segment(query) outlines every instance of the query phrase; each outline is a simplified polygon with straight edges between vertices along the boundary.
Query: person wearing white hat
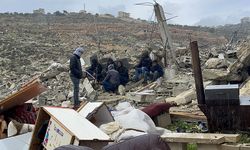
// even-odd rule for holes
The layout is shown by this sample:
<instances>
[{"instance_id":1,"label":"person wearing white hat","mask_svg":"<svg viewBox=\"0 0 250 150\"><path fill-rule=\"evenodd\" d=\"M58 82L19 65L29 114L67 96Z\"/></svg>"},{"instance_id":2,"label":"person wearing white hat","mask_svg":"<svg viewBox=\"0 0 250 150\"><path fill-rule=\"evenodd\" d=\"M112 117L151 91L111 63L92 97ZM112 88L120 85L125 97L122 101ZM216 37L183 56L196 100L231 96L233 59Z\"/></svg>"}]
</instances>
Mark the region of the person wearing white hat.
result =
<instances>
[{"instance_id":1,"label":"person wearing white hat","mask_svg":"<svg viewBox=\"0 0 250 150\"><path fill-rule=\"evenodd\" d=\"M83 54L85 50L83 47L80 47L76 48L73 54L70 59L70 77L72 81L73 85L74 92L73 93L73 100L74 106L75 108L79 106L80 103L79 98L79 88L80 80L83 76L82 68L80 59L82 54Z\"/></svg>"}]
</instances>

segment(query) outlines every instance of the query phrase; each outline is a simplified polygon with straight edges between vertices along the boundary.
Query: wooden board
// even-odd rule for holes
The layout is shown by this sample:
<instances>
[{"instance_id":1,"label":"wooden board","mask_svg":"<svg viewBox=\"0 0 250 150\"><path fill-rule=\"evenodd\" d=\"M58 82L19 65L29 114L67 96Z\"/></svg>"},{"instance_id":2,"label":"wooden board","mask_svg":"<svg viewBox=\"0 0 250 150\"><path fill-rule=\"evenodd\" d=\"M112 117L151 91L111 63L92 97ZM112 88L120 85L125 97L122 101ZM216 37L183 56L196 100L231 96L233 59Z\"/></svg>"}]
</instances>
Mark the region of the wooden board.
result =
<instances>
[{"instance_id":1,"label":"wooden board","mask_svg":"<svg viewBox=\"0 0 250 150\"><path fill-rule=\"evenodd\" d=\"M167 142L171 142L188 143L196 143L213 144L220 144L225 142L225 139L223 135L217 134L210 134L192 133L166 133L160 137Z\"/></svg>"},{"instance_id":2,"label":"wooden board","mask_svg":"<svg viewBox=\"0 0 250 150\"><path fill-rule=\"evenodd\" d=\"M103 124L104 124L115 121L112 115L108 109L108 107L102 102L88 102L88 103L83 106L85 107L81 107L78 111L79 114L90 121L98 127Z\"/></svg>"},{"instance_id":3,"label":"wooden board","mask_svg":"<svg viewBox=\"0 0 250 150\"><path fill-rule=\"evenodd\" d=\"M78 110L79 114L85 118L91 113L103 105L103 102L89 102L82 108L80 109L82 110Z\"/></svg>"},{"instance_id":4,"label":"wooden board","mask_svg":"<svg viewBox=\"0 0 250 150\"><path fill-rule=\"evenodd\" d=\"M47 128L47 129L43 143L43 144L46 149L47 150L53 150L60 146L73 144L71 142L73 138L73 136L71 135L64 129L52 118L51 119Z\"/></svg>"},{"instance_id":5,"label":"wooden board","mask_svg":"<svg viewBox=\"0 0 250 150\"><path fill-rule=\"evenodd\" d=\"M74 110L73 109L61 108L48 107L44 107L43 109L58 122L60 122L60 123L64 129L68 131L78 139L81 140L93 140L110 141L110 137L103 132L98 128L86 119L79 114Z\"/></svg>"},{"instance_id":6,"label":"wooden board","mask_svg":"<svg viewBox=\"0 0 250 150\"><path fill-rule=\"evenodd\" d=\"M9 109L22 104L31 99L37 96L46 90L46 88L42 85L38 79L34 80L33 80L24 85L20 90L10 95L4 99L0 101L0 113L1 113Z\"/></svg>"},{"instance_id":7,"label":"wooden board","mask_svg":"<svg viewBox=\"0 0 250 150\"><path fill-rule=\"evenodd\" d=\"M38 135L37 135L41 127L44 123L44 121L49 120L50 118L49 114L42 108L40 108L39 111L38 116L36 120L35 126L32 136L31 142L29 148L29 150L35 150L39 149L39 148L41 144L41 142L39 138L38 140Z\"/></svg>"},{"instance_id":8,"label":"wooden board","mask_svg":"<svg viewBox=\"0 0 250 150\"><path fill-rule=\"evenodd\" d=\"M225 142L232 143L236 143L240 141L240 134L221 134L219 135L223 135L225 139Z\"/></svg>"},{"instance_id":9,"label":"wooden board","mask_svg":"<svg viewBox=\"0 0 250 150\"><path fill-rule=\"evenodd\" d=\"M185 112L170 112L171 119L174 120L178 120L193 121L202 121L207 122L207 119L205 115L203 114L204 115L199 115L191 113Z\"/></svg>"}]
</instances>

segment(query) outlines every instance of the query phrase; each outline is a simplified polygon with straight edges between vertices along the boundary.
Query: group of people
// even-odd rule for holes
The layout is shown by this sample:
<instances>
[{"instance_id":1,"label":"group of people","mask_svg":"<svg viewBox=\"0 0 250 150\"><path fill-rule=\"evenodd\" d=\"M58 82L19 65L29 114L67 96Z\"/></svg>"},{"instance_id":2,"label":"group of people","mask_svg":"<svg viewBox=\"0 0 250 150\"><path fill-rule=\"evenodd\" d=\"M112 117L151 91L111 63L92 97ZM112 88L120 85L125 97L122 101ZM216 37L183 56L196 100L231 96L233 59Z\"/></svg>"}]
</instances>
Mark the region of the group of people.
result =
<instances>
[{"instance_id":1,"label":"group of people","mask_svg":"<svg viewBox=\"0 0 250 150\"><path fill-rule=\"evenodd\" d=\"M105 69L103 66L105 66L105 65L100 64L97 58L93 58L92 60L91 58L91 66L86 70L88 74L94 78L100 83L102 84L103 88L104 91L109 92L116 92L120 84L121 85L125 86L129 81L129 73L127 68L123 65L122 61L120 61L114 62L110 57L108 60ZM150 57L148 52L144 52L141 57L139 62L135 67L135 74L132 79L132 81L136 82L144 78L143 82L146 83L150 80L153 81L157 80L158 78L163 76L164 74L163 68L161 66L156 60L152 61ZM82 47L78 47L74 52L70 59L70 77L72 81L74 89L73 100L74 98L74 106L79 106L80 103L79 98L79 89L80 79L83 78L83 74L80 60L81 56L85 51L86 50Z\"/></svg>"},{"instance_id":2,"label":"group of people","mask_svg":"<svg viewBox=\"0 0 250 150\"><path fill-rule=\"evenodd\" d=\"M103 89L107 92L115 92L120 84L124 86L128 83L129 79L129 75L128 70L123 64L121 61L116 62L116 63L110 58L108 59L107 64L105 69L104 70L101 64L100 64L96 58L95 58L91 60L91 64L90 68L87 69L87 73L88 73L93 77L99 82L102 83L103 87Z\"/></svg>"}]
</instances>

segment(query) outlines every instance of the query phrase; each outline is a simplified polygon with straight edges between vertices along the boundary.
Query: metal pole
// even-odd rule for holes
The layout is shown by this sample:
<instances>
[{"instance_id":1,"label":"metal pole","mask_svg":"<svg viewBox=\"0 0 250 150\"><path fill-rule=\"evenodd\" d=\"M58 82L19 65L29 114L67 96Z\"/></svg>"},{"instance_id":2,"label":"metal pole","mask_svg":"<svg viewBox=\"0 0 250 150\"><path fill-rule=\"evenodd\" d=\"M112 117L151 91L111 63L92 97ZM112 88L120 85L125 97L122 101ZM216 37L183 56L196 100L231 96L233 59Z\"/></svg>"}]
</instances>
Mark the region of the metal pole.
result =
<instances>
[{"instance_id":1,"label":"metal pole","mask_svg":"<svg viewBox=\"0 0 250 150\"><path fill-rule=\"evenodd\" d=\"M192 58L192 65L195 81L196 91L198 103L200 105L205 104L205 98L203 82L202 74L200 64L199 52L198 47L197 41L194 41L190 43Z\"/></svg>"}]
</instances>

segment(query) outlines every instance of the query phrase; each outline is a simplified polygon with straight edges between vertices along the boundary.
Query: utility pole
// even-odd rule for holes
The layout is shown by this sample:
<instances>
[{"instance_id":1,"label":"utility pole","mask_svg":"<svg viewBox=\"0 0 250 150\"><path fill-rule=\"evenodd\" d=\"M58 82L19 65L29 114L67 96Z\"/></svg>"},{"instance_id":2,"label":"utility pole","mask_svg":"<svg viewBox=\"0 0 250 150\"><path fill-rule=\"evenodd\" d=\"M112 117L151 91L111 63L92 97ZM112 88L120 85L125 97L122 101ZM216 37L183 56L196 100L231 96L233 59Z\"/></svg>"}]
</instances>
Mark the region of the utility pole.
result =
<instances>
[{"instance_id":1,"label":"utility pole","mask_svg":"<svg viewBox=\"0 0 250 150\"><path fill-rule=\"evenodd\" d=\"M163 44L163 48L164 48L166 52L165 58L165 66L167 67L174 68L176 64L175 65L176 59L175 51L173 45L172 40L169 33L166 20L167 20L165 16L164 11L161 5L157 3L154 4L154 9L155 13L158 23L158 24L160 28L160 33Z\"/></svg>"}]
</instances>

